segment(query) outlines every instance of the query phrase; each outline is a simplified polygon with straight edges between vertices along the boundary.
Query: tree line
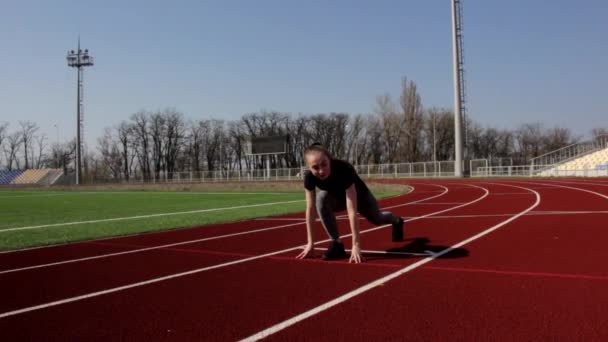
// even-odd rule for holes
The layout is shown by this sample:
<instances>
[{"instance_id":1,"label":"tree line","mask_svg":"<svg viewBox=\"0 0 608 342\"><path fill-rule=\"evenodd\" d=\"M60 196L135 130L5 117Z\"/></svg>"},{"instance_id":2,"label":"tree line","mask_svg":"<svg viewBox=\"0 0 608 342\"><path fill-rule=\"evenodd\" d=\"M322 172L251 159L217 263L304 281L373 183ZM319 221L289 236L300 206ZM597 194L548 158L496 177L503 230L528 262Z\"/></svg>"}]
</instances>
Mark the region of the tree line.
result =
<instances>
[{"instance_id":1,"label":"tree line","mask_svg":"<svg viewBox=\"0 0 608 342\"><path fill-rule=\"evenodd\" d=\"M373 113L365 114L333 113L297 114L272 111L260 111L243 115L239 120L229 121L213 119L190 119L183 113L173 108L156 111L143 110L130 115L128 119L106 128L94 147L88 146L83 157L84 179L91 178L99 179L110 178L127 180L135 176L150 179L179 172L222 171L263 169L268 161L272 168L297 168L303 165L303 150L315 141L326 145L335 158L345 159L357 164L370 164L454 160L454 113L450 110L436 107L424 108L415 82L403 78L399 97L394 99L388 94L377 96ZM511 130L482 126L467 117L465 159L485 158L490 159L509 158L515 165L528 163L531 158L580 141L569 128L557 127L548 128L539 123L527 123ZM28 121L22 121L11 131L8 123L0 123L0 169L61 168L67 173L73 170L76 150L76 141L50 143L44 134L39 134L38 124ZM247 144L250 137L272 136L283 135L288 136L287 153L281 155L259 156L247 156ZM606 134L608 130L599 127L591 132L594 136Z\"/></svg>"}]
</instances>

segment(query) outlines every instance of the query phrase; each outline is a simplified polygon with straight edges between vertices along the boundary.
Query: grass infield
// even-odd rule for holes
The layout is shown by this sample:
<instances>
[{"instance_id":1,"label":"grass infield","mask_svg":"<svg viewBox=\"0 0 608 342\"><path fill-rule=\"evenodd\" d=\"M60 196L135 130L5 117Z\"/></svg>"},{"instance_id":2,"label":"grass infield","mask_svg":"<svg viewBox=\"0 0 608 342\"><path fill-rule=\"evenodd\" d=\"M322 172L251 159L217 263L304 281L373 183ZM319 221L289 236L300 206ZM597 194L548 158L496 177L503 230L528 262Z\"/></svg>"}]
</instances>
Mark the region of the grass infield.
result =
<instances>
[{"instance_id":1,"label":"grass infield","mask_svg":"<svg viewBox=\"0 0 608 342\"><path fill-rule=\"evenodd\" d=\"M275 189L267 191L240 189L236 191L176 191L164 189L151 191L133 190L101 190L95 189L80 191L16 190L0 190L0 251L86 240L112 236L128 235L146 232L191 227L216 223L232 222L260 217L271 216L304 211L305 205L303 192L290 190L282 192ZM378 198L397 195L398 191L372 190Z\"/></svg>"}]
</instances>

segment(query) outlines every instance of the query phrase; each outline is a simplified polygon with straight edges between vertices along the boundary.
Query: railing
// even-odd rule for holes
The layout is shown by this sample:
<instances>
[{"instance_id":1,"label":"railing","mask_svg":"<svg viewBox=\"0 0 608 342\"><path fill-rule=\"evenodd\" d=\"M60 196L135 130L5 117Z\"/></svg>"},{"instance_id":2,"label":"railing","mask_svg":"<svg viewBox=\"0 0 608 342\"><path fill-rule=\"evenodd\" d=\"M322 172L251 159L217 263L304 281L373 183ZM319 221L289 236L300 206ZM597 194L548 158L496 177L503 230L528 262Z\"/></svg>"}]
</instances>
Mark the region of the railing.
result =
<instances>
[{"instance_id":1,"label":"railing","mask_svg":"<svg viewBox=\"0 0 608 342\"><path fill-rule=\"evenodd\" d=\"M145 177L140 173L132 175L128 179L122 178L87 178L85 183L92 184L138 184L194 183L215 182L237 182L248 181L252 182L271 181L297 181L302 179L306 168L292 168L249 170L212 171L161 173L155 177ZM519 177L582 176L588 177L599 176L608 176L608 164L604 163L596 166L587 165L584 169L576 169L558 170L557 165L549 164L535 164L515 166L511 165L491 166L495 162L484 159L469 160L470 177ZM445 178L454 177L454 161L440 161L432 162L353 165L360 177L369 179L380 178ZM73 174L63 175L61 172L59 181L55 176L48 184L73 184L74 180Z\"/></svg>"},{"instance_id":2,"label":"railing","mask_svg":"<svg viewBox=\"0 0 608 342\"><path fill-rule=\"evenodd\" d=\"M471 173L471 177L565 177L569 176L580 177L597 177L608 176L608 164L603 165L598 165L594 167L559 169L554 165L534 165L490 167L480 167Z\"/></svg>"},{"instance_id":3,"label":"railing","mask_svg":"<svg viewBox=\"0 0 608 342\"><path fill-rule=\"evenodd\" d=\"M531 165L548 165L552 166L555 164L560 163L577 158L582 156L608 147L608 135L602 135L594 138L593 140L580 143L573 144L531 159Z\"/></svg>"},{"instance_id":4,"label":"railing","mask_svg":"<svg viewBox=\"0 0 608 342\"><path fill-rule=\"evenodd\" d=\"M219 182L262 181L288 181L301 180L306 168L284 168L280 169L215 171L162 173L155 177L145 177L141 174L132 175L129 179L115 178L94 179L93 183L186 183ZM437 162L401 163L393 164L383 164L353 165L361 178L400 178L409 177L413 178L440 177L454 177L454 161L439 161Z\"/></svg>"}]
</instances>

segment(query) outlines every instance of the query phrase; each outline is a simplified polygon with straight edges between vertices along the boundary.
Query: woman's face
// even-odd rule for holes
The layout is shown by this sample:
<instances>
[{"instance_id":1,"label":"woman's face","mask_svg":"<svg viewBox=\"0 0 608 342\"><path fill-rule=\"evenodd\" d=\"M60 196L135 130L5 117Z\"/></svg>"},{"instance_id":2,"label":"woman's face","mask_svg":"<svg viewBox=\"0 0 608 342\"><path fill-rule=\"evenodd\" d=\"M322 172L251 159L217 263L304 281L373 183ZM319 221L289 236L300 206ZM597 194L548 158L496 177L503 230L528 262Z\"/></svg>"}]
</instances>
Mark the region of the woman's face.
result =
<instances>
[{"instance_id":1,"label":"woman's face","mask_svg":"<svg viewBox=\"0 0 608 342\"><path fill-rule=\"evenodd\" d=\"M323 180L329 177L331 171L330 166L330 161L328 157L324 153L320 152L311 152L306 155L306 163L312 174L319 179Z\"/></svg>"}]
</instances>

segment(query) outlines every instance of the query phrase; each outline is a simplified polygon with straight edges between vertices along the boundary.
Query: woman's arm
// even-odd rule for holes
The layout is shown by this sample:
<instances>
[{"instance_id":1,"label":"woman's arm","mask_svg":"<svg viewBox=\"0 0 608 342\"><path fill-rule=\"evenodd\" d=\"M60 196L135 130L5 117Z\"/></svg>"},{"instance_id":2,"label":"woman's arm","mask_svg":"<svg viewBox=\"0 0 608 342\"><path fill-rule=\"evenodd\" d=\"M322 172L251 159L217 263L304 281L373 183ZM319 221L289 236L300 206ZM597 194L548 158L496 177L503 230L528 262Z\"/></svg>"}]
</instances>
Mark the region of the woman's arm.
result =
<instances>
[{"instance_id":1,"label":"woman's arm","mask_svg":"<svg viewBox=\"0 0 608 342\"><path fill-rule=\"evenodd\" d=\"M359 221L357 217L357 193L356 188L353 183L346 191L346 203L347 211L351 228L352 236L352 247L351 256L349 262L359 263L363 261L361 254L360 246L359 227Z\"/></svg>"},{"instance_id":2,"label":"woman's arm","mask_svg":"<svg viewBox=\"0 0 608 342\"><path fill-rule=\"evenodd\" d=\"M308 242L302 253L296 257L300 259L314 256L315 252L314 247L315 240L314 223L316 218L315 199L315 190L310 191L310 190L305 189L306 205L306 216L307 238Z\"/></svg>"}]
</instances>

